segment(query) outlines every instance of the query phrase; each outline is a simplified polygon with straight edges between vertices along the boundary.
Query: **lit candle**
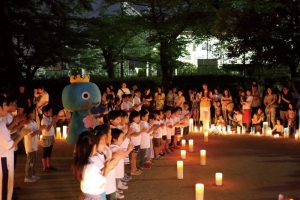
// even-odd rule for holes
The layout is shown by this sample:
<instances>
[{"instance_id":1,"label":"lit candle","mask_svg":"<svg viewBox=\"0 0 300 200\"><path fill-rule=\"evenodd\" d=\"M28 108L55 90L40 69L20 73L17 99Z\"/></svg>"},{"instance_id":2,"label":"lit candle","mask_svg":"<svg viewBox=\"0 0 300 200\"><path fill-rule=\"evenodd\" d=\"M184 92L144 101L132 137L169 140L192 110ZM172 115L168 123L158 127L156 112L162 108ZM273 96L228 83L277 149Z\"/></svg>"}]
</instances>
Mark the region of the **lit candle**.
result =
<instances>
[{"instance_id":1,"label":"lit candle","mask_svg":"<svg viewBox=\"0 0 300 200\"><path fill-rule=\"evenodd\" d=\"M196 197L195 200L204 200L204 184L198 183L197 183L195 187L196 192L196 196L195 194Z\"/></svg>"},{"instance_id":2,"label":"lit candle","mask_svg":"<svg viewBox=\"0 0 300 200\"><path fill-rule=\"evenodd\" d=\"M206 150L200 150L200 164L202 165L206 165Z\"/></svg>"},{"instance_id":3,"label":"lit candle","mask_svg":"<svg viewBox=\"0 0 300 200\"><path fill-rule=\"evenodd\" d=\"M262 134L265 136L267 136L267 134L268 122L263 122Z\"/></svg>"},{"instance_id":4,"label":"lit candle","mask_svg":"<svg viewBox=\"0 0 300 200\"><path fill-rule=\"evenodd\" d=\"M66 138L67 136L67 126L63 126L63 138Z\"/></svg>"},{"instance_id":5,"label":"lit candle","mask_svg":"<svg viewBox=\"0 0 300 200\"><path fill-rule=\"evenodd\" d=\"M204 132L204 142L208 142L208 132Z\"/></svg>"},{"instance_id":6,"label":"lit candle","mask_svg":"<svg viewBox=\"0 0 300 200\"><path fill-rule=\"evenodd\" d=\"M298 130L296 130L295 139L296 140L298 140L299 139L299 135Z\"/></svg>"},{"instance_id":7,"label":"lit candle","mask_svg":"<svg viewBox=\"0 0 300 200\"><path fill-rule=\"evenodd\" d=\"M42 134L40 134L39 137L40 140L42 140Z\"/></svg>"},{"instance_id":8,"label":"lit candle","mask_svg":"<svg viewBox=\"0 0 300 200\"><path fill-rule=\"evenodd\" d=\"M241 132L241 127L239 126L237 126L237 134L240 134Z\"/></svg>"},{"instance_id":9,"label":"lit candle","mask_svg":"<svg viewBox=\"0 0 300 200\"><path fill-rule=\"evenodd\" d=\"M203 127L200 127L200 132L204 131L203 130Z\"/></svg>"},{"instance_id":10,"label":"lit candle","mask_svg":"<svg viewBox=\"0 0 300 200\"><path fill-rule=\"evenodd\" d=\"M186 146L186 141L187 140L183 139L181 141L181 146L184 147Z\"/></svg>"},{"instance_id":11,"label":"lit candle","mask_svg":"<svg viewBox=\"0 0 300 200\"><path fill-rule=\"evenodd\" d=\"M193 140L189 139L191 140L187 140L189 141L189 152L193 152Z\"/></svg>"},{"instance_id":12,"label":"lit candle","mask_svg":"<svg viewBox=\"0 0 300 200\"><path fill-rule=\"evenodd\" d=\"M242 126L242 134L246 134L245 126Z\"/></svg>"},{"instance_id":13,"label":"lit candle","mask_svg":"<svg viewBox=\"0 0 300 200\"><path fill-rule=\"evenodd\" d=\"M253 135L255 132L255 127L252 126L251 129L250 135Z\"/></svg>"},{"instance_id":14,"label":"lit candle","mask_svg":"<svg viewBox=\"0 0 300 200\"><path fill-rule=\"evenodd\" d=\"M198 130L197 126L194 126L194 132L198 132Z\"/></svg>"},{"instance_id":15,"label":"lit candle","mask_svg":"<svg viewBox=\"0 0 300 200\"><path fill-rule=\"evenodd\" d=\"M191 117L189 120L189 131L191 131L192 133L193 129L193 125L194 127L193 120Z\"/></svg>"},{"instance_id":16,"label":"lit candle","mask_svg":"<svg viewBox=\"0 0 300 200\"><path fill-rule=\"evenodd\" d=\"M181 159L186 159L186 150L181 150Z\"/></svg>"},{"instance_id":17,"label":"lit candle","mask_svg":"<svg viewBox=\"0 0 300 200\"><path fill-rule=\"evenodd\" d=\"M222 131L225 135L227 132L226 131L226 127L224 126L222 127Z\"/></svg>"},{"instance_id":18,"label":"lit candle","mask_svg":"<svg viewBox=\"0 0 300 200\"><path fill-rule=\"evenodd\" d=\"M284 128L284 138L289 138L289 128L287 127L288 128Z\"/></svg>"},{"instance_id":19,"label":"lit candle","mask_svg":"<svg viewBox=\"0 0 300 200\"><path fill-rule=\"evenodd\" d=\"M278 138L279 136L279 134L275 134L274 137L274 138Z\"/></svg>"},{"instance_id":20,"label":"lit candle","mask_svg":"<svg viewBox=\"0 0 300 200\"><path fill-rule=\"evenodd\" d=\"M222 177L223 177L222 173L216 173L215 176L215 183L217 186L221 186L222 184Z\"/></svg>"},{"instance_id":21,"label":"lit candle","mask_svg":"<svg viewBox=\"0 0 300 200\"><path fill-rule=\"evenodd\" d=\"M259 136L260 136L260 132L255 133Z\"/></svg>"},{"instance_id":22,"label":"lit candle","mask_svg":"<svg viewBox=\"0 0 300 200\"><path fill-rule=\"evenodd\" d=\"M180 136L181 134L181 138L183 135L183 127L180 127L181 132Z\"/></svg>"},{"instance_id":23,"label":"lit candle","mask_svg":"<svg viewBox=\"0 0 300 200\"><path fill-rule=\"evenodd\" d=\"M56 129L56 133L57 139L61 139L61 132L60 127L57 127Z\"/></svg>"},{"instance_id":24,"label":"lit candle","mask_svg":"<svg viewBox=\"0 0 300 200\"><path fill-rule=\"evenodd\" d=\"M177 161L177 179L183 179L183 161Z\"/></svg>"}]
</instances>

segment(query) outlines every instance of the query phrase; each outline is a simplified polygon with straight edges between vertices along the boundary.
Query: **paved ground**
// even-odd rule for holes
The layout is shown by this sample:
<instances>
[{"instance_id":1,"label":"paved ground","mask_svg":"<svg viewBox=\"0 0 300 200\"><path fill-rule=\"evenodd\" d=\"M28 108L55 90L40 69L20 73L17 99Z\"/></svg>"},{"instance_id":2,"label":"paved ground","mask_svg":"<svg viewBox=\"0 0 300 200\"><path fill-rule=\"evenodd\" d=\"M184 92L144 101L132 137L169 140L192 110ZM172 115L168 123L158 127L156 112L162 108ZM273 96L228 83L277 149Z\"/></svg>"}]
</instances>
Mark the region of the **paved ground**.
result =
<instances>
[{"instance_id":1,"label":"paved ground","mask_svg":"<svg viewBox=\"0 0 300 200\"><path fill-rule=\"evenodd\" d=\"M124 193L127 200L191 200L195 199L195 183L203 183L205 186L205 200L277 200L280 193L294 200L300 199L300 142L293 139L273 138L260 136L240 135L210 135L208 144L203 141L203 134L197 133L189 134L189 139L194 139L194 153L187 152L187 158L184 162L184 179L180 180L176 179L176 161L180 159L180 151L178 150L172 153L172 155L166 155L163 160L156 161L152 169L144 171L140 176L136 176L128 183L129 187ZM68 145L64 140L58 140L54 146L53 155L53 165L58 168L58 172L48 173L43 173L41 163L41 147L38 153L37 174L43 178L35 183L24 183L24 171L25 155L19 155L15 177L16 186L21 186L21 190L17 192L20 200L63 199L73 200L77 199L79 192L79 185L72 176L71 168L72 158L72 146ZM206 149L207 153L207 165L202 167L199 163L199 149ZM214 186L214 175L217 171L223 173L223 186Z\"/></svg>"}]
</instances>

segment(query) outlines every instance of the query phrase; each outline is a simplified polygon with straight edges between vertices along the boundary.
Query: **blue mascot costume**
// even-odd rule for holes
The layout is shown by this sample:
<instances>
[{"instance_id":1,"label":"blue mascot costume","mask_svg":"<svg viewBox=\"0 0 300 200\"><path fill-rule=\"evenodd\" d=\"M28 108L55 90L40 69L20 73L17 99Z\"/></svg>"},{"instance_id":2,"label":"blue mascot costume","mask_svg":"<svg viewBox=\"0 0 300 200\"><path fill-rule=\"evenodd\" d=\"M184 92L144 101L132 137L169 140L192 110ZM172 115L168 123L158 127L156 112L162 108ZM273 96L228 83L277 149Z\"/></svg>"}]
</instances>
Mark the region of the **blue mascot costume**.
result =
<instances>
[{"instance_id":1,"label":"blue mascot costume","mask_svg":"<svg viewBox=\"0 0 300 200\"><path fill-rule=\"evenodd\" d=\"M66 140L70 144L75 144L79 135L84 131L88 130L84 125L83 119L90 115L90 110L91 108L99 105L101 100L101 94L99 89L97 85L89 82L89 75L85 75L84 78L81 78L80 75L75 76L71 76L70 79L71 84L66 86L63 90L62 95L62 99L63 107L71 112L72 112L72 117Z\"/></svg>"}]
</instances>

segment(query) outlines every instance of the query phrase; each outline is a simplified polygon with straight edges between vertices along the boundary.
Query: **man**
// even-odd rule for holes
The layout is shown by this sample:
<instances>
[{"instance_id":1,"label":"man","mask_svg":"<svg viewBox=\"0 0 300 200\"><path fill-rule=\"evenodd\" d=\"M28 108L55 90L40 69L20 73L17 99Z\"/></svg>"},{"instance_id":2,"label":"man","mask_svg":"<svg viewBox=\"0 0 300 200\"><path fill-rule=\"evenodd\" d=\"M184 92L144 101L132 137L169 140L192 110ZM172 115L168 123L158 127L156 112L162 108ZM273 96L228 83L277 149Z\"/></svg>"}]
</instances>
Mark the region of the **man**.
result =
<instances>
[{"instance_id":1,"label":"man","mask_svg":"<svg viewBox=\"0 0 300 200\"><path fill-rule=\"evenodd\" d=\"M0 194L0 198L3 200L11 200L12 198L13 189L14 175L14 148L23 137L23 136L27 134L28 130L24 128L20 130L12 140L11 135L5 124L1 119L0 122ZM6 99L1 94L0 97L0 117L6 117L8 108L6 104Z\"/></svg>"},{"instance_id":2,"label":"man","mask_svg":"<svg viewBox=\"0 0 300 200\"><path fill-rule=\"evenodd\" d=\"M40 125L42 117L42 108L47 105L48 105L49 101L49 94L45 91L43 85L42 87L41 85L37 87L37 92L39 96L39 98L36 104L36 121L40 129Z\"/></svg>"},{"instance_id":3,"label":"man","mask_svg":"<svg viewBox=\"0 0 300 200\"><path fill-rule=\"evenodd\" d=\"M25 86L24 84L20 84L19 87L19 92L16 99L17 101L17 114L23 114L24 109L28 107L31 107L31 102L29 94L25 93Z\"/></svg>"}]
</instances>

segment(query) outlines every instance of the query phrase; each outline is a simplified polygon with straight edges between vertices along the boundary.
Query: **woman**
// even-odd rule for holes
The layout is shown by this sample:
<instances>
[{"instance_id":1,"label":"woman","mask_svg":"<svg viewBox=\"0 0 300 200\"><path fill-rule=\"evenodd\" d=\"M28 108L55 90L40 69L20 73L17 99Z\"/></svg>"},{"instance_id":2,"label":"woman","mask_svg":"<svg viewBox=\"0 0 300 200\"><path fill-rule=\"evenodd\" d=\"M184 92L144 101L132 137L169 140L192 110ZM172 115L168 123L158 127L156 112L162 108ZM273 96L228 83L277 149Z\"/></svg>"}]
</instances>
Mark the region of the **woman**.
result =
<instances>
[{"instance_id":1,"label":"woman","mask_svg":"<svg viewBox=\"0 0 300 200\"><path fill-rule=\"evenodd\" d=\"M107 98L106 98L108 94L111 94L113 97L114 99L115 95L113 91L112 91L110 86L107 86L106 89L107 90L103 93L102 98L102 104L105 105L109 102L108 101Z\"/></svg>"},{"instance_id":2,"label":"woman","mask_svg":"<svg viewBox=\"0 0 300 200\"><path fill-rule=\"evenodd\" d=\"M183 105L185 101L185 97L183 95L183 90L178 90L178 96L175 97L174 102L174 107L181 107L183 110Z\"/></svg>"},{"instance_id":3,"label":"woman","mask_svg":"<svg viewBox=\"0 0 300 200\"><path fill-rule=\"evenodd\" d=\"M241 103L243 110L242 114L243 116L243 120L242 118L243 125L244 123L246 127L246 131L249 132L250 132L249 127L250 129L251 117L251 107L253 99L252 92L251 88L246 90L246 95L245 100L242 100L241 98Z\"/></svg>"},{"instance_id":4,"label":"woman","mask_svg":"<svg viewBox=\"0 0 300 200\"><path fill-rule=\"evenodd\" d=\"M273 124L272 125L273 128L276 124L275 123L276 112L276 108L278 107L277 99L277 95L275 94L273 94L273 89L271 87L267 87L267 93L265 97L264 98L265 112L267 117L267 121L269 125Z\"/></svg>"},{"instance_id":5,"label":"woman","mask_svg":"<svg viewBox=\"0 0 300 200\"><path fill-rule=\"evenodd\" d=\"M280 117L283 121L283 126L285 127L287 126L287 122L289 117L288 116L289 103L291 103L293 99L293 98L287 86L284 86L278 100L279 106Z\"/></svg>"},{"instance_id":6,"label":"woman","mask_svg":"<svg viewBox=\"0 0 300 200\"><path fill-rule=\"evenodd\" d=\"M234 105L232 97L228 88L226 88L225 90L224 88L223 94L221 98L222 109L223 117L226 123L228 124L229 120L228 119L228 115L232 116L232 112Z\"/></svg>"},{"instance_id":7,"label":"woman","mask_svg":"<svg viewBox=\"0 0 300 200\"><path fill-rule=\"evenodd\" d=\"M208 113L208 116L207 116L210 122L211 117L210 110L212 98L212 93L209 89L208 91L208 87L206 83L205 83L203 84L202 85L202 90L199 95L200 97L200 121L204 122L205 115L205 111L209 112Z\"/></svg>"},{"instance_id":8,"label":"woman","mask_svg":"<svg viewBox=\"0 0 300 200\"><path fill-rule=\"evenodd\" d=\"M213 122L214 121L217 119L216 116L217 102L220 101L221 101L222 94L220 94L220 88L216 86L217 87L214 87L212 96L212 100L211 113L213 120L214 118Z\"/></svg>"},{"instance_id":9,"label":"woman","mask_svg":"<svg viewBox=\"0 0 300 200\"><path fill-rule=\"evenodd\" d=\"M144 94L142 96L142 102L145 102L142 107L142 109L147 109L145 110L151 111L152 109L152 103L153 99L151 94L150 93L150 88L146 88L144 91Z\"/></svg>"},{"instance_id":10,"label":"woman","mask_svg":"<svg viewBox=\"0 0 300 200\"><path fill-rule=\"evenodd\" d=\"M264 120L265 115L264 114L261 108L258 108L256 113L254 113L254 115L252 119L252 125L255 129L255 133L258 132L262 132L262 124Z\"/></svg>"}]
</instances>

